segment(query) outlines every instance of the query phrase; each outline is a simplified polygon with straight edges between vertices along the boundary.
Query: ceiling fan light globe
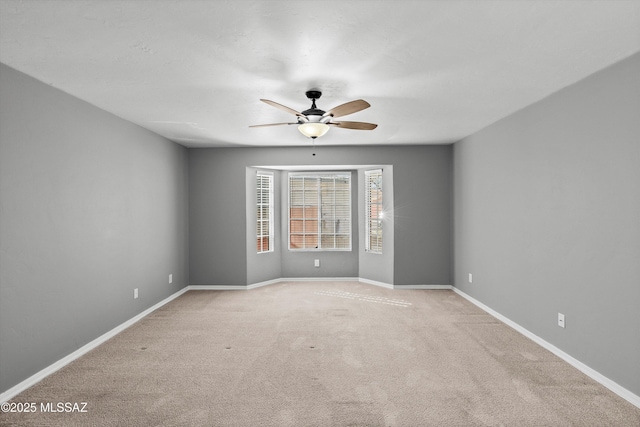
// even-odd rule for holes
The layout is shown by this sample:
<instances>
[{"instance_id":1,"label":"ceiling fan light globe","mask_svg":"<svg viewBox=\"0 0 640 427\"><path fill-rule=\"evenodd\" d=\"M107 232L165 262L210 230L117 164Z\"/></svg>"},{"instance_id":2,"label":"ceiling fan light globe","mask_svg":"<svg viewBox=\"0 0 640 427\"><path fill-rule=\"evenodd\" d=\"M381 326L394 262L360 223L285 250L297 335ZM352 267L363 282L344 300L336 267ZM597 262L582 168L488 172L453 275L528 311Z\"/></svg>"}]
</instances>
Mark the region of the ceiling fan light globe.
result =
<instances>
[{"instance_id":1,"label":"ceiling fan light globe","mask_svg":"<svg viewBox=\"0 0 640 427\"><path fill-rule=\"evenodd\" d=\"M324 123L316 122L306 122L298 126L298 130L306 137L314 139L323 135L326 134L330 127L330 126Z\"/></svg>"}]
</instances>

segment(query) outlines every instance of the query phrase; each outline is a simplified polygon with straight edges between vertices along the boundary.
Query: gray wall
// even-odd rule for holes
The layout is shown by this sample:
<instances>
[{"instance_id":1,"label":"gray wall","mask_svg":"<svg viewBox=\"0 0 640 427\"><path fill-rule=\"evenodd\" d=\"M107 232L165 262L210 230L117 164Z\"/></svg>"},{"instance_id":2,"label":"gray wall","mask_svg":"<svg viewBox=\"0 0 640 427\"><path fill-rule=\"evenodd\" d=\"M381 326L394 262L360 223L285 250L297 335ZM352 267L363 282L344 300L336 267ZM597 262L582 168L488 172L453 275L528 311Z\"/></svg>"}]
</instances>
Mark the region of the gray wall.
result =
<instances>
[{"instance_id":1,"label":"gray wall","mask_svg":"<svg viewBox=\"0 0 640 427\"><path fill-rule=\"evenodd\" d=\"M184 148L0 64L0 393L6 390L179 290L188 284L187 152ZM137 287L141 296L134 301L133 289ZM167 283L170 272L173 276L173 284Z\"/></svg>"},{"instance_id":2,"label":"gray wall","mask_svg":"<svg viewBox=\"0 0 640 427\"><path fill-rule=\"evenodd\" d=\"M634 56L559 92L521 111L454 145L455 286L636 394L640 394L640 84L640 54ZM566 329L557 326L557 312L566 314ZM473 283L468 283L468 273L473 273Z\"/></svg>"},{"instance_id":3,"label":"gray wall","mask_svg":"<svg viewBox=\"0 0 640 427\"><path fill-rule=\"evenodd\" d=\"M382 257L392 257L394 266L393 284L451 284L452 261L451 250L451 204L452 146L357 147L353 146L316 147L314 157L310 147L280 148L213 148L189 150L190 224L190 280L193 285L245 285L254 283L247 280L264 281L277 278L268 276L279 273L275 269L267 274L260 273L256 258L247 254L247 250L253 250L253 239L247 236L247 203L253 196L247 196L247 167L283 165L367 165L389 164L393 166L394 228L394 250ZM292 275L296 277L333 277L358 276L377 280L378 274L359 270L359 252L365 249L358 240L358 245L349 256L339 253L283 253L280 273L285 277ZM319 269L312 266L314 257L322 261ZM280 224L281 237L287 221ZM286 191L280 195L280 206L286 195ZM280 182L287 177L283 172Z\"/></svg>"}]
</instances>

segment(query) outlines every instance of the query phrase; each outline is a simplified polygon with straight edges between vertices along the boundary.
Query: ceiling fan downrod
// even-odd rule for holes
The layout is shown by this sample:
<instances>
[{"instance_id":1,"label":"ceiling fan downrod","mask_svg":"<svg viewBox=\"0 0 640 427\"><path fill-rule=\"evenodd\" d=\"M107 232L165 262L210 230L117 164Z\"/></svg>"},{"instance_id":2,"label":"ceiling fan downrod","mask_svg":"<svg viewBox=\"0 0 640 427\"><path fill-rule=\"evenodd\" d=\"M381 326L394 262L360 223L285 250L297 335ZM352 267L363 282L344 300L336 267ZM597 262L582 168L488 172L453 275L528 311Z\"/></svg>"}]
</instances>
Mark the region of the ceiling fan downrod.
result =
<instances>
[{"instance_id":1,"label":"ceiling fan downrod","mask_svg":"<svg viewBox=\"0 0 640 427\"><path fill-rule=\"evenodd\" d=\"M322 92L317 90L310 90L306 92L307 98L311 100L312 104L311 108L302 112L303 115L308 116L310 115L315 116L313 115L321 116L325 114L325 111L317 108L315 101L321 97Z\"/></svg>"}]
</instances>

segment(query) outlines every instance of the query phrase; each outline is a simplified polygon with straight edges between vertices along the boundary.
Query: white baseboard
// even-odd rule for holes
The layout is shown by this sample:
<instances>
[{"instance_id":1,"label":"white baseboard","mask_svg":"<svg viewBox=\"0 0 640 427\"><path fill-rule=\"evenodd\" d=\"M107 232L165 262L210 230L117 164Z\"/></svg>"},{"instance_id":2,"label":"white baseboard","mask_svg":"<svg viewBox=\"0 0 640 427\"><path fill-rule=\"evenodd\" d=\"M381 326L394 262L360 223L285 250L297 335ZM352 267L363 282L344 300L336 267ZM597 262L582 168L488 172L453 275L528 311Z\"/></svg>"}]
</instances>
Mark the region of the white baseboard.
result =
<instances>
[{"instance_id":1,"label":"white baseboard","mask_svg":"<svg viewBox=\"0 0 640 427\"><path fill-rule=\"evenodd\" d=\"M453 287L450 285L440 285L438 284L428 285L394 285L392 289L405 290L452 290Z\"/></svg>"},{"instance_id":2,"label":"white baseboard","mask_svg":"<svg viewBox=\"0 0 640 427\"><path fill-rule=\"evenodd\" d=\"M161 301L111 330L102 335L61 359L47 367L4 392L0 394L0 403L4 403L25 390L82 356L118 334L134 324L149 314L186 292L188 287L184 288Z\"/></svg>"},{"instance_id":3,"label":"white baseboard","mask_svg":"<svg viewBox=\"0 0 640 427\"><path fill-rule=\"evenodd\" d=\"M267 286L273 284L279 283L283 280L281 279L272 279L274 280L270 280L247 285L247 289L254 289L260 287Z\"/></svg>"},{"instance_id":4,"label":"white baseboard","mask_svg":"<svg viewBox=\"0 0 640 427\"><path fill-rule=\"evenodd\" d=\"M640 408L640 397L581 362L528 330L458 289L454 287L450 288L458 294L483 310L541 346L554 354L580 371L637 407Z\"/></svg>"},{"instance_id":5,"label":"white baseboard","mask_svg":"<svg viewBox=\"0 0 640 427\"><path fill-rule=\"evenodd\" d=\"M396 285L364 278L352 277L292 277L288 278L280 278L246 285L189 285L187 290L247 290L269 285L286 282L317 282L321 281L326 282L357 282L364 283L389 289L421 290L451 290L453 286L435 284L429 285L425 284L419 285Z\"/></svg>"},{"instance_id":6,"label":"white baseboard","mask_svg":"<svg viewBox=\"0 0 640 427\"><path fill-rule=\"evenodd\" d=\"M282 278L278 279L278 282L310 282L327 281L334 282L355 281L359 281L359 278L355 277L297 277L292 278Z\"/></svg>"},{"instance_id":7,"label":"white baseboard","mask_svg":"<svg viewBox=\"0 0 640 427\"><path fill-rule=\"evenodd\" d=\"M187 286L187 290L248 290L270 285L285 282L307 282L330 281L359 281L359 278L349 277L296 277L294 278L279 278L251 284L247 285L191 285Z\"/></svg>"},{"instance_id":8,"label":"white baseboard","mask_svg":"<svg viewBox=\"0 0 640 427\"><path fill-rule=\"evenodd\" d=\"M190 285L186 287L186 290L205 290L209 291L214 290L218 291L223 290L246 290L249 288L244 285Z\"/></svg>"},{"instance_id":9,"label":"white baseboard","mask_svg":"<svg viewBox=\"0 0 640 427\"><path fill-rule=\"evenodd\" d=\"M358 280L359 282L368 284L376 286L383 287L389 289L393 289L394 285L382 282L372 280L368 279L360 278Z\"/></svg>"}]
</instances>

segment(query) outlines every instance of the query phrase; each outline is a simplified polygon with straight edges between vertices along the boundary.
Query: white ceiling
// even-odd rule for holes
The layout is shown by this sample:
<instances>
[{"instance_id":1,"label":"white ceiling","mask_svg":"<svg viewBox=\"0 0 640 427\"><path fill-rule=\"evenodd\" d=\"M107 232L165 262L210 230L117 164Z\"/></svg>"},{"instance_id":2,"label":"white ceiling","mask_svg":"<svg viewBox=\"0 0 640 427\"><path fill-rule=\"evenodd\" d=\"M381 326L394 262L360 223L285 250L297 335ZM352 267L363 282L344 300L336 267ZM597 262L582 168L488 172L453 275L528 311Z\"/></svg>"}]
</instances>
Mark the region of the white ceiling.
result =
<instances>
[{"instance_id":1,"label":"white ceiling","mask_svg":"<svg viewBox=\"0 0 640 427\"><path fill-rule=\"evenodd\" d=\"M252 124L294 121L295 117L259 101L263 97L301 111L311 107L304 91L316 87L324 92L317 106L325 110L361 97L373 106L343 119L376 123L380 126L371 132L333 128L315 144L429 144L452 143L611 64L640 51L640 1L350 1L230 1L0 0L0 61L12 67L134 123L189 147L232 146L291 146L311 144L292 126L249 128Z\"/></svg>"}]
</instances>

